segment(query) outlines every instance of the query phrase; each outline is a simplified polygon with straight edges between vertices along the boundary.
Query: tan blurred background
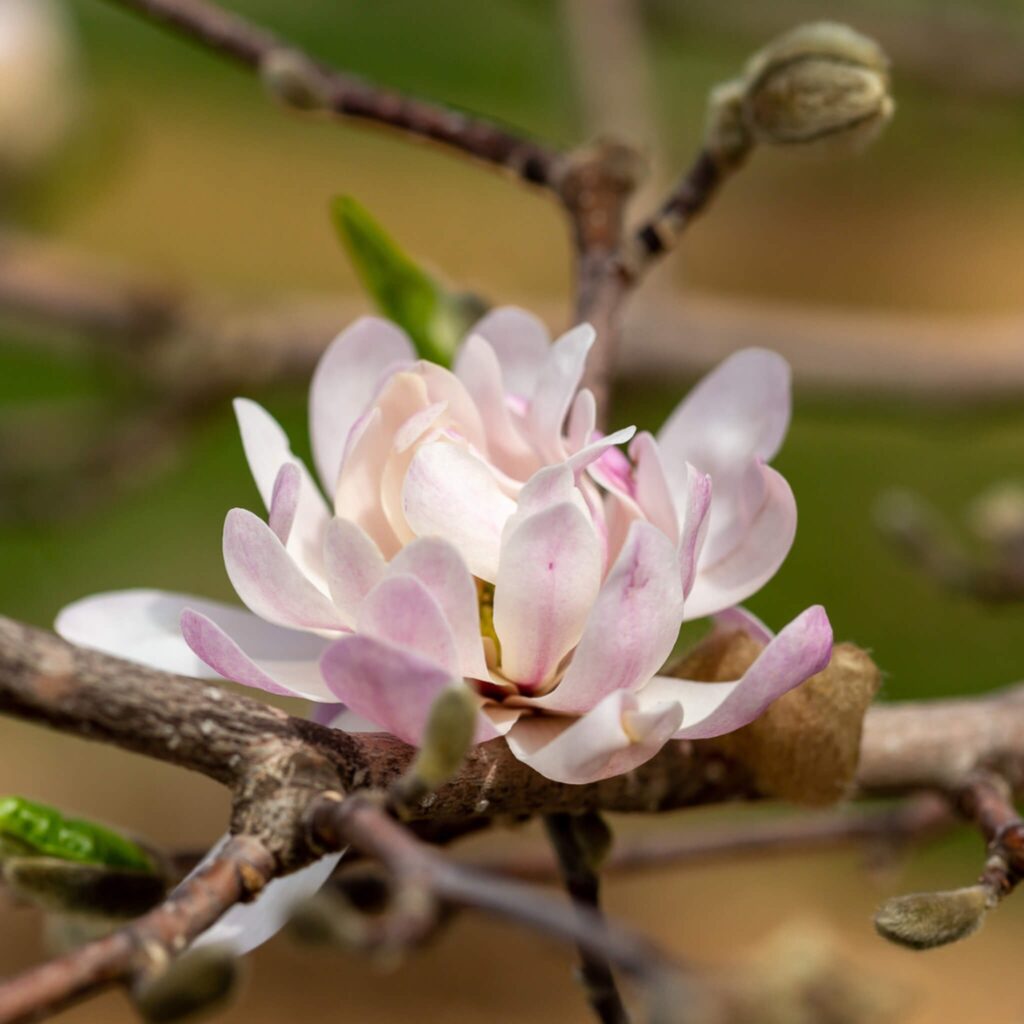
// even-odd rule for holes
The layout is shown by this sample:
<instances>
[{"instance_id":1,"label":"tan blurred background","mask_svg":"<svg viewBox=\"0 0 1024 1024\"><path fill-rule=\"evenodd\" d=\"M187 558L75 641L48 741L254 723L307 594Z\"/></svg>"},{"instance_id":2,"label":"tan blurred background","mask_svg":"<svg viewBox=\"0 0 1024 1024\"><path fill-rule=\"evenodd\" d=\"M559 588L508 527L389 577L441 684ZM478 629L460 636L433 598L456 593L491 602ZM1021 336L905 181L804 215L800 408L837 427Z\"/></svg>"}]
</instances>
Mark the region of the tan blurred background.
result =
<instances>
[{"instance_id":1,"label":"tan blurred background","mask_svg":"<svg viewBox=\"0 0 1024 1024\"><path fill-rule=\"evenodd\" d=\"M985 2L711 3L639 2L623 7L635 42L615 73L645 104L633 127L661 175L680 169L699 144L704 96L769 35L801 18L831 16L875 32L896 58L897 118L879 144L858 159L811 160L763 152L728 187L651 284L651 300L695 308L766 308L784 341L789 317L820 317L822 345L837 345L834 373L798 371L797 411L779 466L794 485L802 515L798 542L785 568L751 606L776 626L813 601L827 605L839 636L871 648L886 674L884 699L985 691L1024 676L1024 604L992 610L941 590L893 557L870 523L873 501L888 486L912 487L952 516L994 480L1024 479L1024 411L1020 395L1004 387L923 395L907 375L953 354L978 378L987 358L1013 368L1024 349L1024 69L1024 6L1011 0ZM570 255L560 214L545 198L448 156L375 131L290 117L268 103L250 78L96 0L67 2L77 66L73 128L49 158L3 182L0 215L8 223L190 288L263 299L268 292L359 295L325 213L332 195L354 194L414 253L455 281L499 300L565 310ZM874 904L893 892L966 885L980 866L980 842L965 834L881 872L843 854L667 871L609 883L608 908L683 957L719 966L741 960L784 924L807 929L851 959L846 974L892 996L909 1024L1020 1024L1024 1011L1015 952L1024 937L1024 905L1010 899L974 939L947 950L916 956L883 944L870 927ZM603 111L579 70L581 0L306 2L235 0L233 5L338 64L384 83L487 112L561 143L580 139ZM96 590L146 584L227 598L218 549L224 510L256 501L226 407L202 421L177 457L139 471L139 481L112 501L96 500L74 515L10 515L0 521L0 612L45 625L66 601ZM585 1021L567 952L505 928L463 918L428 953L385 973L358 959L310 953L279 937L252 958L248 990L228 1021ZM227 800L212 784L139 759L0 720L0 788L116 822L172 846L204 845L222 830ZM99 434L143 401L114 361L0 320L0 460L16 446L43 464L66 439L69 417ZM688 330L682 325L657 365L678 367L678 380L632 378L620 395L615 418L653 428L683 392L694 366L725 354L728 335L687 358ZM0 975L42 958L37 916L5 907L0 938ZM303 449L303 396L293 388L260 394ZM68 1012L67 1021L122 1022L133 1018L119 995ZM919 348L870 387L857 374L909 339ZM621 828L700 829L705 816L687 815ZM977 342L1000 317L999 353ZM650 353L652 339L633 335L628 346Z\"/></svg>"}]
</instances>

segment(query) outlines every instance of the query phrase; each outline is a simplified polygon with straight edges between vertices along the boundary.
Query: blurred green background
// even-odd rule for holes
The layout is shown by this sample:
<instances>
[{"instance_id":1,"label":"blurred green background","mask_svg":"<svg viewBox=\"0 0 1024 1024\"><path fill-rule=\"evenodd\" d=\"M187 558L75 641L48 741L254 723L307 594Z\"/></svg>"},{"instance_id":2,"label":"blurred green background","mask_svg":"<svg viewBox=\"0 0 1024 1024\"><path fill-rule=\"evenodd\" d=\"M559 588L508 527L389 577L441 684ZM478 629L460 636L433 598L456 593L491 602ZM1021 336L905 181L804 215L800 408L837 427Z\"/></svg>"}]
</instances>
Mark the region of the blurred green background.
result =
<instances>
[{"instance_id":1,"label":"blurred green background","mask_svg":"<svg viewBox=\"0 0 1024 1024\"><path fill-rule=\"evenodd\" d=\"M9 190L2 209L9 222L189 287L246 294L356 292L356 282L329 228L327 202L341 191L356 196L416 254L494 300L552 307L568 295L569 251L559 211L543 197L449 156L367 128L291 117L268 103L252 77L97 0L68 3L80 49L84 105L67 145L31 180ZM896 66L897 118L878 144L857 159L810 160L759 152L691 232L656 284L764 301L945 315L1020 313L1024 226L1024 89L980 83L954 64L922 61L910 51L909 67ZM916 490L952 517L995 480L1024 479L1024 402L943 403L798 388L792 432L776 464L795 487L801 517L797 543L784 569L749 605L776 627L813 602L826 604L838 635L869 648L884 671L886 699L986 691L1024 676L1024 603L993 610L944 591L895 558L871 525L872 502L889 486ZM372 0L238 1L231 4L333 63L383 83L488 113L560 143L582 139L581 110L563 12L554 0ZM108 503L98 499L76 515L0 520L0 612L46 626L64 603L91 591L141 585L230 597L220 558L220 528L227 508L257 503L227 405L203 419L181 454ZM741 944L797 912L822 915L883 974L910 977L932 995L913 1003L917 1021L973 1018L941 1015L953 988L997 986L995 945L1024 935L1024 921L1011 901L985 937L916 963L872 940L866 919L876 895L849 857L786 868L726 869L617 885L611 901L679 951L729 957L729 924L758 920ZM897 61L905 33L948 42L948 25L994 26L1001 54L1017 46L1024 67L1024 5L909 3L688 4L662 0L643 5L660 165L679 169L698 146L707 88L736 73L757 43L803 16L830 16L892 32ZM204 783L113 754L2 722L0 790L19 790L146 828L159 838L206 842L217 830L224 799ZM114 361L4 320L0 340L0 443L45 458L72 421L101 426L136 403L131 380ZM561 993L540 1017L517 999L508 975L530 945L473 924L433 952L435 971L451 970L458 979L437 994L440 1020L580 1018L560 953L546 978ZM616 420L656 427L691 382L626 383L617 400ZM979 854L968 840L915 863L916 882L966 883ZM379 979L364 982L354 1020L399 1020L406 1004ZM305 452L304 395L287 388L259 395ZM314 966L303 1012L318 1014L334 968ZM1020 1021L1024 1000L1003 986L1005 1006L989 1007L988 1022ZM292 972L285 949L257 958L276 985ZM471 949L486 934L504 971L480 966ZM128 1012L114 1002L78 1012L83 1022ZM400 992L431 980L421 964L401 977ZM283 1020L262 1003L248 1001L246 1020ZM459 955L497 987L483 991ZM363 968L353 961L344 983L359 986ZM31 945L11 953L20 962L39 955ZM706 932L694 924L702 913L716 921Z\"/></svg>"}]
</instances>

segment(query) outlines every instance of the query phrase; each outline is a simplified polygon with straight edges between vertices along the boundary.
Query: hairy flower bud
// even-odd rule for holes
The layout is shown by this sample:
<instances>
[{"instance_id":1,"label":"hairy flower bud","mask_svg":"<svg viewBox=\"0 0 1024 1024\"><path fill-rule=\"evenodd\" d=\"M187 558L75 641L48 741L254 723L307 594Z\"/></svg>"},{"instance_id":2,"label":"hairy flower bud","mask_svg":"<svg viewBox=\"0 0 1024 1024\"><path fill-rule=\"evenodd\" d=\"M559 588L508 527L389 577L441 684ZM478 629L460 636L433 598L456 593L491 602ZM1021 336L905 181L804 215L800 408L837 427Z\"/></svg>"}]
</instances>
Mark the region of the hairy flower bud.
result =
<instances>
[{"instance_id":1,"label":"hairy flower bud","mask_svg":"<svg viewBox=\"0 0 1024 1024\"><path fill-rule=\"evenodd\" d=\"M163 877L153 873L36 856L8 858L3 865L3 880L14 892L49 911L112 918L136 917L159 903L167 890Z\"/></svg>"},{"instance_id":2,"label":"hairy flower bud","mask_svg":"<svg viewBox=\"0 0 1024 1024\"><path fill-rule=\"evenodd\" d=\"M149 1024L170 1024L204 1014L222 1006L236 992L240 978L240 961L231 949L224 946L210 945L190 950L172 962L162 973L138 986L132 994L141 1018Z\"/></svg>"},{"instance_id":3,"label":"hairy flower bud","mask_svg":"<svg viewBox=\"0 0 1024 1024\"><path fill-rule=\"evenodd\" d=\"M803 145L827 141L858 147L872 140L891 117L895 106L891 97L887 58L879 46L872 40L841 24L822 22L799 27L777 38L752 58L744 72L743 119L754 141L774 145Z\"/></svg>"},{"instance_id":4,"label":"hairy flower bud","mask_svg":"<svg viewBox=\"0 0 1024 1024\"><path fill-rule=\"evenodd\" d=\"M958 941L974 933L981 925L992 904L992 894L985 886L976 885L957 890L932 893L916 893L893 898L882 904L875 915L875 927L880 935L897 944L920 950L928 949Z\"/></svg>"},{"instance_id":5,"label":"hairy flower bud","mask_svg":"<svg viewBox=\"0 0 1024 1024\"><path fill-rule=\"evenodd\" d=\"M997 547L1009 548L1024 545L1024 487L1019 482L1005 481L994 486L982 494L973 502L969 514L969 519L972 530L981 539Z\"/></svg>"}]
</instances>

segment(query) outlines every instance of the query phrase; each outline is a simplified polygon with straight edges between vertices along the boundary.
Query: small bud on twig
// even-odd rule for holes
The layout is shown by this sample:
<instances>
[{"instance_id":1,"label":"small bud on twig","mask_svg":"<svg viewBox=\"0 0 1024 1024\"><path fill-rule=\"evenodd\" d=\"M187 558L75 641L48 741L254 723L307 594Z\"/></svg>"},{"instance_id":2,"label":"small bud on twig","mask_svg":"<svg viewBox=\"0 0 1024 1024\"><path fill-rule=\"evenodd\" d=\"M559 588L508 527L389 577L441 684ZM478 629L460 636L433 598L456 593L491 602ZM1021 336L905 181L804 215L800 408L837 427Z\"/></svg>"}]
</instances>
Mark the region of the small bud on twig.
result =
<instances>
[{"instance_id":1,"label":"small bud on twig","mask_svg":"<svg viewBox=\"0 0 1024 1024\"><path fill-rule=\"evenodd\" d=\"M171 1024L218 1010L237 990L240 979L240 960L228 946L204 946L185 953L154 978L145 980L136 986L133 995L139 1014L149 1024Z\"/></svg>"},{"instance_id":2,"label":"small bud on twig","mask_svg":"<svg viewBox=\"0 0 1024 1024\"><path fill-rule=\"evenodd\" d=\"M137 916L155 906L165 896L166 886L163 877L152 873L63 860L47 857L13 857L3 863L3 879L15 893L50 911L110 918L125 918Z\"/></svg>"},{"instance_id":3,"label":"small bud on twig","mask_svg":"<svg viewBox=\"0 0 1024 1024\"><path fill-rule=\"evenodd\" d=\"M894 943L918 950L929 949L961 940L973 934L981 925L987 912L995 903L995 895L984 885L975 885L953 891L911 894L892 898L882 903L875 916L875 927L879 934Z\"/></svg>"},{"instance_id":4,"label":"small bud on twig","mask_svg":"<svg viewBox=\"0 0 1024 1024\"><path fill-rule=\"evenodd\" d=\"M774 40L751 59L744 73L743 117L754 141L774 145L802 145L827 140L857 147L871 141L892 116L893 110L887 57L874 41L841 24L823 22L800 26Z\"/></svg>"},{"instance_id":5,"label":"small bud on twig","mask_svg":"<svg viewBox=\"0 0 1024 1024\"><path fill-rule=\"evenodd\" d=\"M260 63L260 76L269 94L280 103L295 110L308 111L324 110L329 104L328 90L322 74L310 60L302 54L288 49L277 49L267 54Z\"/></svg>"},{"instance_id":6,"label":"small bud on twig","mask_svg":"<svg viewBox=\"0 0 1024 1024\"><path fill-rule=\"evenodd\" d=\"M406 773L393 787L392 796L399 806L415 800L442 785L459 769L472 743L480 703L471 689L460 680L442 691L432 705L421 747L416 758Z\"/></svg>"}]
</instances>

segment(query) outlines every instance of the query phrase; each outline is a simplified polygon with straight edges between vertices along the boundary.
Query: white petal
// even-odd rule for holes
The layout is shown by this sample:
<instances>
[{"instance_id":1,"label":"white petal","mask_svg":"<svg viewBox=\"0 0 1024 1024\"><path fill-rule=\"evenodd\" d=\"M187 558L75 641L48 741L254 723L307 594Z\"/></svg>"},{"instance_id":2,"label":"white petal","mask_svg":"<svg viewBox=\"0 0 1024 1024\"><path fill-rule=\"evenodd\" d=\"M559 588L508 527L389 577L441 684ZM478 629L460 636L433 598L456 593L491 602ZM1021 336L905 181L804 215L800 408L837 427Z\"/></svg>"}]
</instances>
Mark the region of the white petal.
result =
<instances>
[{"instance_id":1,"label":"white petal","mask_svg":"<svg viewBox=\"0 0 1024 1024\"><path fill-rule=\"evenodd\" d=\"M491 346L501 367L505 392L529 399L534 393L538 380L551 346L550 334L542 322L534 315L520 308L508 306L493 310L474 325L469 334L482 336Z\"/></svg>"},{"instance_id":2,"label":"white petal","mask_svg":"<svg viewBox=\"0 0 1024 1024\"><path fill-rule=\"evenodd\" d=\"M501 674L527 690L543 686L579 639L599 589L602 558L600 542L588 517L573 503L559 503L528 518L503 541L494 597L494 626L502 647Z\"/></svg>"},{"instance_id":3,"label":"white petal","mask_svg":"<svg viewBox=\"0 0 1024 1024\"><path fill-rule=\"evenodd\" d=\"M365 317L358 320L337 336L322 356L313 377L310 394L310 430L316 467L327 493L333 496L348 436L353 426L370 404L382 382L396 366L415 359L415 352L405 333L388 321L379 318Z\"/></svg>"},{"instance_id":4,"label":"white petal","mask_svg":"<svg viewBox=\"0 0 1024 1024\"><path fill-rule=\"evenodd\" d=\"M369 592L385 576L386 564L382 554L370 537L355 523L336 517L329 524L325 540L324 560L331 597L346 625L354 624L359 605Z\"/></svg>"},{"instance_id":5,"label":"white petal","mask_svg":"<svg viewBox=\"0 0 1024 1024\"><path fill-rule=\"evenodd\" d=\"M514 756L548 779L569 784L586 784L630 771L652 758L672 736L682 719L682 708L673 702L649 711L640 711L636 696L620 690L610 694L580 719L546 715L521 718L505 738Z\"/></svg>"},{"instance_id":6,"label":"white petal","mask_svg":"<svg viewBox=\"0 0 1024 1024\"><path fill-rule=\"evenodd\" d=\"M341 616L329 598L303 574L269 526L246 509L232 509L225 519L223 546L226 571L239 597L253 612L269 622L295 629L337 630L343 627Z\"/></svg>"},{"instance_id":7,"label":"white petal","mask_svg":"<svg viewBox=\"0 0 1024 1024\"><path fill-rule=\"evenodd\" d=\"M542 456L550 461L560 461L566 456L562 433L563 425L581 379L587 355L595 339L594 328L588 324L581 324L564 335L552 346L547 360L540 374L528 414L529 431L534 445Z\"/></svg>"},{"instance_id":8,"label":"white petal","mask_svg":"<svg viewBox=\"0 0 1024 1024\"><path fill-rule=\"evenodd\" d=\"M502 531L506 521L515 512L515 503L504 494L487 464L460 445L444 440L420 446L410 464L403 488L403 510L410 527L419 536L439 536L453 544L465 560L472 574L492 583L496 578Z\"/></svg>"},{"instance_id":9,"label":"white petal","mask_svg":"<svg viewBox=\"0 0 1024 1024\"><path fill-rule=\"evenodd\" d=\"M345 850L326 856L297 872L271 881L253 902L237 904L193 942L191 948L225 945L237 956L243 956L268 940L285 926L297 905L320 890L332 873L344 854ZM224 835L185 880L191 879L216 856L230 838Z\"/></svg>"}]
</instances>

